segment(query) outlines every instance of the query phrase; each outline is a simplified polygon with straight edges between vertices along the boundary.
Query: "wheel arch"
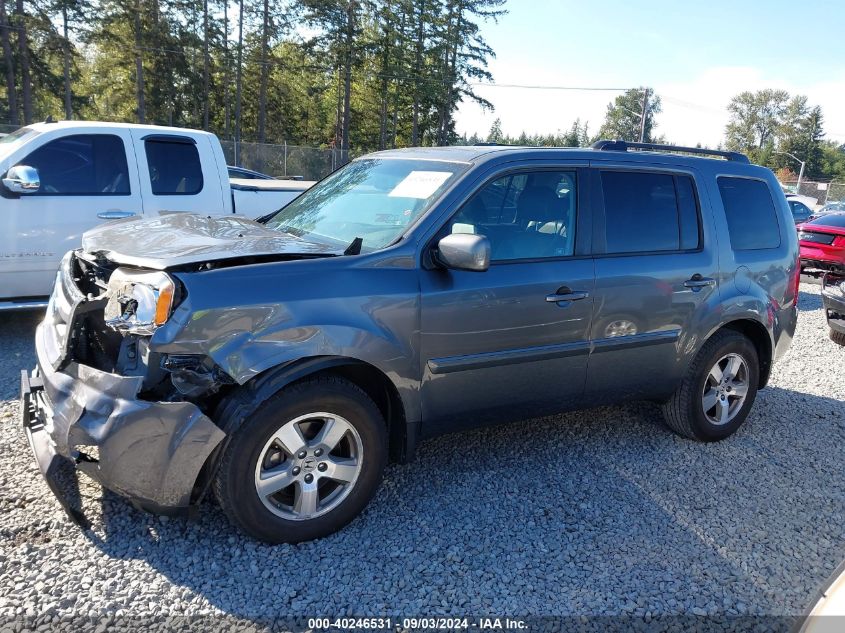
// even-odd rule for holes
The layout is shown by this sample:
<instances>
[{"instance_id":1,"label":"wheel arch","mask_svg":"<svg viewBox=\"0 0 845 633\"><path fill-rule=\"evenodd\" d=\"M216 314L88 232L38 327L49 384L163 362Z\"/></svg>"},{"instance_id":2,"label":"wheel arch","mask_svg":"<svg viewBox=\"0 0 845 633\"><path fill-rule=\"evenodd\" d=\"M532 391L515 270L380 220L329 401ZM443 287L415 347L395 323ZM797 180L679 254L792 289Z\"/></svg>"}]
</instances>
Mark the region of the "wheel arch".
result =
<instances>
[{"instance_id":1,"label":"wheel arch","mask_svg":"<svg viewBox=\"0 0 845 633\"><path fill-rule=\"evenodd\" d=\"M253 410L280 390L294 383L320 375L330 374L344 378L363 390L374 402L381 412L387 426L390 462L406 463L412 459L417 439L415 429L408 421L403 401L395 385L386 374L373 365L359 359L339 356L322 356L301 359L265 370L244 384L236 387L221 400L213 415L214 420L227 435L205 462L194 487L194 497L196 503L205 495L217 471L221 458L234 434Z\"/></svg>"},{"instance_id":2,"label":"wheel arch","mask_svg":"<svg viewBox=\"0 0 845 633\"><path fill-rule=\"evenodd\" d=\"M751 341L757 351L759 364L759 381L758 388L761 389L765 387L770 377L773 360L773 344L768 329L757 320L749 318L740 318L727 322L711 333L708 339L716 333L723 330L733 330L743 335Z\"/></svg>"}]
</instances>

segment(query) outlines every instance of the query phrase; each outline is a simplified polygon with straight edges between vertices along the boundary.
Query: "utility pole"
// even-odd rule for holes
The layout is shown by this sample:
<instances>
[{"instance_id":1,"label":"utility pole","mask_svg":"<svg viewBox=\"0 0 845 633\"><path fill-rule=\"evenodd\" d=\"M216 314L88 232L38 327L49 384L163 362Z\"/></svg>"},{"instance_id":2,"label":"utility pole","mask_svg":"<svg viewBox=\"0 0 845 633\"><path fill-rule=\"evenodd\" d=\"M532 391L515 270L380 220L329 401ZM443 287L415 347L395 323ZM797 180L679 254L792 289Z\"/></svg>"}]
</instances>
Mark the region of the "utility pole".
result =
<instances>
[{"instance_id":1,"label":"utility pole","mask_svg":"<svg viewBox=\"0 0 845 633\"><path fill-rule=\"evenodd\" d=\"M639 142L641 143L645 142L645 134L646 120L648 104L649 90L648 88L644 88L643 101L642 106L640 126L640 131Z\"/></svg>"},{"instance_id":2,"label":"utility pole","mask_svg":"<svg viewBox=\"0 0 845 633\"><path fill-rule=\"evenodd\" d=\"M236 92L235 117L234 165L241 166L241 121L242 99L242 63L243 41L244 5L243 0L239 0L238 32L237 64L236 73Z\"/></svg>"}]
</instances>

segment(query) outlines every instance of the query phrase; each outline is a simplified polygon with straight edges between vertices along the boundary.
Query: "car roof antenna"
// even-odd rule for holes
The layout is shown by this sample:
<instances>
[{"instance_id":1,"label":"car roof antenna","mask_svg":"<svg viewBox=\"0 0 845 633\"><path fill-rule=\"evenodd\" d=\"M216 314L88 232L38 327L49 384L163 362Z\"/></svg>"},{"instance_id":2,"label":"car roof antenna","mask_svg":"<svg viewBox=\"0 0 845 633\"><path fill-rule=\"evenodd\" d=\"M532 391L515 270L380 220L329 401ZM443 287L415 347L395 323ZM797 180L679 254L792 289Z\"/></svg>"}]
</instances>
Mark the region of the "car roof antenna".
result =
<instances>
[{"instance_id":1,"label":"car roof antenna","mask_svg":"<svg viewBox=\"0 0 845 633\"><path fill-rule=\"evenodd\" d=\"M363 239L360 237L355 237L353 240L344 252L344 256L358 255L361 253L361 249L363 244Z\"/></svg>"},{"instance_id":2,"label":"car roof antenna","mask_svg":"<svg viewBox=\"0 0 845 633\"><path fill-rule=\"evenodd\" d=\"M48 115L44 122L45 124L53 123L55 122L52 116L53 115Z\"/></svg>"}]
</instances>

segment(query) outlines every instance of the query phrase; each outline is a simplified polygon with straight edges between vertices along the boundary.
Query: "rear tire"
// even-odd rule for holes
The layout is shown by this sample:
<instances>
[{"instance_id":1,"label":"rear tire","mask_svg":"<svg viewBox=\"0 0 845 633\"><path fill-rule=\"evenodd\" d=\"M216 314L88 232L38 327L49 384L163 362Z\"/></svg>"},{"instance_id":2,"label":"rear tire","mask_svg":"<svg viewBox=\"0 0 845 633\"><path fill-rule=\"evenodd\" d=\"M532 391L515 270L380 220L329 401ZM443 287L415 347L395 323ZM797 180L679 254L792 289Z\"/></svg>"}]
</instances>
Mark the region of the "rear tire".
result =
<instances>
[{"instance_id":1,"label":"rear tire","mask_svg":"<svg viewBox=\"0 0 845 633\"><path fill-rule=\"evenodd\" d=\"M830 329L829 334L830 339L835 343L841 346L845 346L845 333Z\"/></svg>"},{"instance_id":2,"label":"rear tire","mask_svg":"<svg viewBox=\"0 0 845 633\"><path fill-rule=\"evenodd\" d=\"M683 381L676 391L662 407L666 424L679 435L700 441L717 441L727 438L739 428L746 418L755 400L759 382L759 361L756 349L749 339L740 333L732 330L721 330L712 336L704 345L691 364Z\"/></svg>"},{"instance_id":3,"label":"rear tire","mask_svg":"<svg viewBox=\"0 0 845 633\"><path fill-rule=\"evenodd\" d=\"M233 524L252 537L271 543L297 543L327 536L351 522L369 502L380 484L387 457L387 437L385 421L373 401L357 386L339 377L325 376L301 381L288 386L247 412L225 451L213 485L218 502Z\"/></svg>"}]
</instances>

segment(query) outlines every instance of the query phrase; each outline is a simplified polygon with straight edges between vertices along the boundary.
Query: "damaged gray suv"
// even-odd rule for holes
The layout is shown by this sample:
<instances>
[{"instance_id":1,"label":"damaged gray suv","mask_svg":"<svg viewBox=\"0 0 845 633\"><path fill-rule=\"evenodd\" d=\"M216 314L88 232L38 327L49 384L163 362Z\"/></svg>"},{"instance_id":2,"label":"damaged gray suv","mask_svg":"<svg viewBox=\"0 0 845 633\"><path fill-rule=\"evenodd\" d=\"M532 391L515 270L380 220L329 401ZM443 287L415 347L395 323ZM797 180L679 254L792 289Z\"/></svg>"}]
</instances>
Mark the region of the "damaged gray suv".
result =
<instances>
[{"instance_id":1,"label":"damaged gray suv","mask_svg":"<svg viewBox=\"0 0 845 633\"><path fill-rule=\"evenodd\" d=\"M773 173L733 153L603 141L588 149L473 147L388 151L354 160L277 213L259 220L175 214L106 224L85 235L80 249L65 256L45 318L36 331L37 369L22 373L22 422L46 480L72 517L84 521L59 470L81 471L141 508L158 513L186 513L212 493L233 523L249 535L270 542L297 542L331 534L359 515L379 486L386 463L409 461L421 439L465 428L630 400L659 401L668 427L686 437L708 442L728 437L742 424L777 358L789 347L796 324L799 272L797 239L789 209Z\"/></svg>"}]
</instances>

